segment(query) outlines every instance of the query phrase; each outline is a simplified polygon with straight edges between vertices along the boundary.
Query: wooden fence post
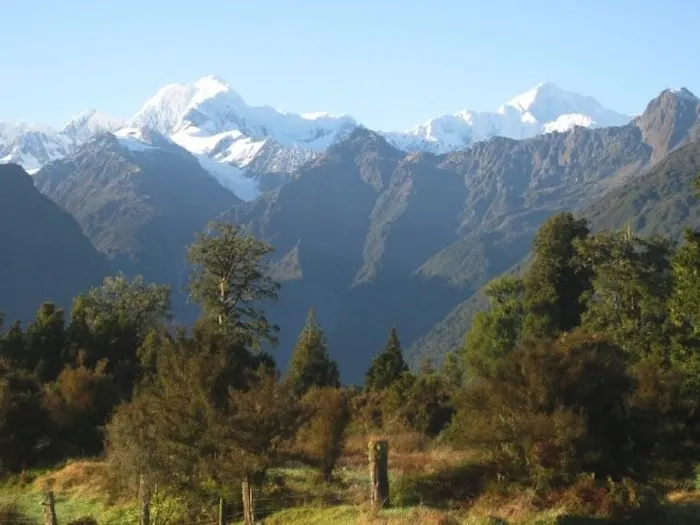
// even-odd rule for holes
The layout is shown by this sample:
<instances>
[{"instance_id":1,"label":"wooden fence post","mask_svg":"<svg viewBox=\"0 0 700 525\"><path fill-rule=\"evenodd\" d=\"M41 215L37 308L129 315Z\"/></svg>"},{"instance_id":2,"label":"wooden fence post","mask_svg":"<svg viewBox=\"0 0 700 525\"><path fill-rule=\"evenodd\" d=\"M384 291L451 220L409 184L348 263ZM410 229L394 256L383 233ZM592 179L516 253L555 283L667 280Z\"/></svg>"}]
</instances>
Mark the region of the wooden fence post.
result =
<instances>
[{"instance_id":1,"label":"wooden fence post","mask_svg":"<svg viewBox=\"0 0 700 525\"><path fill-rule=\"evenodd\" d=\"M44 525L57 525L58 523L56 514L55 509L55 504L54 495L52 491L46 492L44 500L41 504L43 508Z\"/></svg>"},{"instance_id":2,"label":"wooden fence post","mask_svg":"<svg viewBox=\"0 0 700 525\"><path fill-rule=\"evenodd\" d=\"M226 525L227 518L226 513L226 504L224 499L220 497L219 501L218 518L218 525Z\"/></svg>"},{"instance_id":3,"label":"wooden fence post","mask_svg":"<svg viewBox=\"0 0 700 525\"><path fill-rule=\"evenodd\" d=\"M254 525L255 519L255 512L253 494L253 489L250 475L247 475L242 482L242 495L243 511L244 525Z\"/></svg>"},{"instance_id":4,"label":"wooden fence post","mask_svg":"<svg viewBox=\"0 0 700 525\"><path fill-rule=\"evenodd\" d=\"M139 488L138 492L140 512L140 525L150 525L151 493L151 489L144 475L139 475Z\"/></svg>"},{"instance_id":5,"label":"wooden fence post","mask_svg":"<svg viewBox=\"0 0 700 525\"><path fill-rule=\"evenodd\" d=\"M369 457L370 469L371 491L371 505L376 508L381 508L389 505L390 501L388 471L388 442L384 440L373 440L369 442Z\"/></svg>"}]
</instances>

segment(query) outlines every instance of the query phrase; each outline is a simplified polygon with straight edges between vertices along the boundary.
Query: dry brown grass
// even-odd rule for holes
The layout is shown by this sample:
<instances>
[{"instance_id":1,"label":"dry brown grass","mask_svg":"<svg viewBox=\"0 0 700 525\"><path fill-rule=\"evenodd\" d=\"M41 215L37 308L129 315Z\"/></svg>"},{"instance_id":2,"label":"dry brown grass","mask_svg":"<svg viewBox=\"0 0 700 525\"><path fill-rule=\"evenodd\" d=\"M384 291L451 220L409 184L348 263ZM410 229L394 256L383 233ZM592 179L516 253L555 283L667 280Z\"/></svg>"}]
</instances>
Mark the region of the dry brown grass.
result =
<instances>
[{"instance_id":1,"label":"dry brown grass","mask_svg":"<svg viewBox=\"0 0 700 525\"><path fill-rule=\"evenodd\" d=\"M389 443L389 468L392 473L402 473L428 469L437 470L447 465L455 465L463 462L471 456L469 452L456 451L446 447L434 446L429 438L419 433L409 432L399 433L381 433L359 434L350 436L346 444L344 453L339 465L352 468L364 468L367 463L368 442L372 439L386 439Z\"/></svg>"},{"instance_id":2,"label":"dry brown grass","mask_svg":"<svg viewBox=\"0 0 700 525\"><path fill-rule=\"evenodd\" d=\"M667 499L670 503L674 504L683 505L700 505L700 491L675 491L667 494Z\"/></svg>"},{"instance_id":3,"label":"dry brown grass","mask_svg":"<svg viewBox=\"0 0 700 525\"><path fill-rule=\"evenodd\" d=\"M487 494L477 499L470 510L470 516L477 518L485 518L489 517L502 519L509 523L520 523L540 513L543 510L537 506L537 498L534 492L526 491L519 491L514 494Z\"/></svg>"},{"instance_id":4,"label":"dry brown grass","mask_svg":"<svg viewBox=\"0 0 700 525\"><path fill-rule=\"evenodd\" d=\"M42 491L49 490L62 494L69 494L73 496L99 497L104 494L107 485L108 463L99 461L88 461L76 460L68 463L59 470L44 474L36 478L33 483L35 488Z\"/></svg>"}]
</instances>

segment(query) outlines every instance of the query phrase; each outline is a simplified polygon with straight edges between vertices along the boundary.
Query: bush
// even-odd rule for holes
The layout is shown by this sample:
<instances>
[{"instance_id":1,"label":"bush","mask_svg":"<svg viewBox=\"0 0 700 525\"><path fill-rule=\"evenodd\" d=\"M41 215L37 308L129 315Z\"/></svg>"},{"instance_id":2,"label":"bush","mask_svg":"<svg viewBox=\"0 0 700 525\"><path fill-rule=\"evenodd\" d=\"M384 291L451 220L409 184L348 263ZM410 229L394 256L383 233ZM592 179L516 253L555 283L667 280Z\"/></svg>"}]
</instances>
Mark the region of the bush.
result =
<instances>
[{"instance_id":1,"label":"bush","mask_svg":"<svg viewBox=\"0 0 700 525\"><path fill-rule=\"evenodd\" d=\"M639 523L655 519L661 511L661 502L656 492L651 488L627 478L617 481L609 479L602 481L596 480L593 475L582 475L574 484L564 491L559 502L564 505L568 512L578 515L615 520L630 520L634 523Z\"/></svg>"},{"instance_id":2,"label":"bush","mask_svg":"<svg viewBox=\"0 0 700 525\"><path fill-rule=\"evenodd\" d=\"M29 525L35 522L30 517L23 513L19 505L14 501L0 501L0 524L5 525Z\"/></svg>"},{"instance_id":3,"label":"bush","mask_svg":"<svg viewBox=\"0 0 700 525\"><path fill-rule=\"evenodd\" d=\"M634 384L627 373L625 358L620 348L599 336L576 332L555 341L526 341L472 382L460 397L453 435L458 443L487 454L498 464L501 474L513 481L523 482L544 492L556 486L568 486L579 472L593 472L600 476L622 477L629 466L628 434L629 420L624 403Z\"/></svg>"},{"instance_id":4,"label":"bush","mask_svg":"<svg viewBox=\"0 0 700 525\"><path fill-rule=\"evenodd\" d=\"M68 525L98 525L98 524L97 520L91 517L81 517L68 523Z\"/></svg>"},{"instance_id":5,"label":"bush","mask_svg":"<svg viewBox=\"0 0 700 525\"><path fill-rule=\"evenodd\" d=\"M405 474L397 479L392 488L392 502L398 506L409 506L424 505L437 508L469 503L481 494L490 481L495 477L494 469L489 465L474 463L466 463L458 466L427 474L420 471Z\"/></svg>"},{"instance_id":6,"label":"bush","mask_svg":"<svg viewBox=\"0 0 700 525\"><path fill-rule=\"evenodd\" d=\"M346 437L346 429L350 420L350 411L348 395L345 391L327 386L326 388L314 388L307 393L302 400L303 408L309 419L306 424L302 426L296 436L297 446L308 461L318 467L324 479L329 480L337 462L343 453Z\"/></svg>"}]
</instances>

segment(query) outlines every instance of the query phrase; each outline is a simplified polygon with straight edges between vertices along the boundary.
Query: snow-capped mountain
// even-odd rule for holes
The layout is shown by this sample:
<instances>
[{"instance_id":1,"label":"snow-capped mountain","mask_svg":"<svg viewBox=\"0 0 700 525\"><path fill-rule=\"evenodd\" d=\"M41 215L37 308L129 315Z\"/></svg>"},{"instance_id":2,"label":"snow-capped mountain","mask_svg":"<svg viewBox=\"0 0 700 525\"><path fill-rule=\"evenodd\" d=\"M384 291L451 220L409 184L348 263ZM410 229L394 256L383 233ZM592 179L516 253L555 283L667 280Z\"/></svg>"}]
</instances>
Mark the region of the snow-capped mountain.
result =
<instances>
[{"instance_id":1,"label":"snow-capped mountain","mask_svg":"<svg viewBox=\"0 0 700 525\"><path fill-rule=\"evenodd\" d=\"M253 181L255 174L291 173L349 134L359 124L349 115L332 116L326 113L297 114L280 111L269 106L250 107L239 94L218 77L208 76L190 84L171 84L162 88L129 120L113 119L93 109L80 114L58 129L39 126L0 124L0 162L17 162L31 173L46 164L72 154L82 145L106 132L114 133L122 145L134 153L147 151L151 148L178 145L196 156L202 166L223 185L246 200L258 195ZM606 109L593 98L566 91L550 83L543 83L515 97L493 112L465 110L435 118L406 131L381 133L395 146L406 151L427 151L438 153L453 151L494 136L522 139L543 133L568 130L575 126L598 127L626 124L631 117Z\"/></svg>"},{"instance_id":2,"label":"snow-capped mountain","mask_svg":"<svg viewBox=\"0 0 700 525\"><path fill-rule=\"evenodd\" d=\"M45 164L64 157L75 151L78 147L101 133L115 131L124 126L124 121L108 117L95 110L90 110L82 113L70 120L59 130L47 126L35 125L29 125L24 123L12 124L0 124L0 163L16 163L22 165L27 172L34 173Z\"/></svg>"},{"instance_id":3,"label":"snow-capped mountain","mask_svg":"<svg viewBox=\"0 0 700 525\"><path fill-rule=\"evenodd\" d=\"M239 94L217 76L207 76L192 84L171 84L161 89L142 108L132 120L131 127L145 127L157 130L193 153L208 156L218 161L243 167L251 163L265 147L269 151L271 147L278 152L278 159L271 158L267 171L287 171L316 152L322 151L357 125L348 115L332 116L325 113L301 114L285 113L268 106L260 107L249 107Z\"/></svg>"},{"instance_id":4,"label":"snow-capped mountain","mask_svg":"<svg viewBox=\"0 0 700 525\"><path fill-rule=\"evenodd\" d=\"M60 134L70 139L75 146L83 144L96 136L104 132L113 132L122 128L127 124L124 120L111 117L104 114L99 111L92 109L79 114L67 122L60 131Z\"/></svg>"},{"instance_id":5,"label":"snow-capped mountain","mask_svg":"<svg viewBox=\"0 0 700 525\"><path fill-rule=\"evenodd\" d=\"M462 148L494 136L502 136L515 139L524 139L543 133L558 131L567 131L575 126L592 127L604 127L622 125L630 121L632 117L605 108L594 98L563 90L554 84L545 82L513 98L493 112L481 112L473 110L464 110L451 115L444 115L430 120L404 132L391 132L385 133L386 138L398 148L409 151L429 151L435 153L443 153Z\"/></svg>"}]
</instances>

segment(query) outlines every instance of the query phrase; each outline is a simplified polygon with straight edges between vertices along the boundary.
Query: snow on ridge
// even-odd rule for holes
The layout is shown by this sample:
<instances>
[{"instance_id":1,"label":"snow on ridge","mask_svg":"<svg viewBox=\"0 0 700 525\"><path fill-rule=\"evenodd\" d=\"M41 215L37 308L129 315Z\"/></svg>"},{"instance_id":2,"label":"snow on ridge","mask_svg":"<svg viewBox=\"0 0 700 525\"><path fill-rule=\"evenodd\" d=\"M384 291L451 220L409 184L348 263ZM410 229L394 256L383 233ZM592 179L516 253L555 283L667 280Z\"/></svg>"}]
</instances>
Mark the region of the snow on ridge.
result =
<instances>
[{"instance_id":1,"label":"snow on ridge","mask_svg":"<svg viewBox=\"0 0 700 525\"><path fill-rule=\"evenodd\" d=\"M121 146L132 152L139 152L139 153L151 150L159 149L147 143L148 139L145 135L143 129L127 127L117 131L114 134Z\"/></svg>"}]
</instances>

